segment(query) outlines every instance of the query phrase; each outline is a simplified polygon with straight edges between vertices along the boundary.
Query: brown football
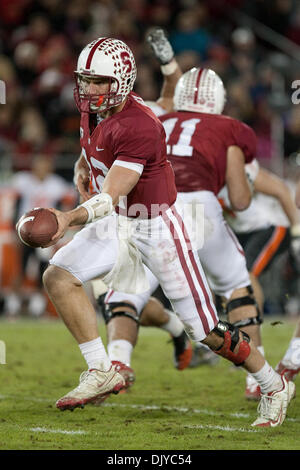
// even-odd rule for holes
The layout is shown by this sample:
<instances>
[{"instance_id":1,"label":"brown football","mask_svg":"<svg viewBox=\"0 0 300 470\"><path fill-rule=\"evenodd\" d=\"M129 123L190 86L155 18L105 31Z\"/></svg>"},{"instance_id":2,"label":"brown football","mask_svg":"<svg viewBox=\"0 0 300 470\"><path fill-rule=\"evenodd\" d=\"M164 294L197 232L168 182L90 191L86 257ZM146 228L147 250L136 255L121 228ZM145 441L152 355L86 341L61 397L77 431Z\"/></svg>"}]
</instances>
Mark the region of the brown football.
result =
<instances>
[{"instance_id":1,"label":"brown football","mask_svg":"<svg viewBox=\"0 0 300 470\"><path fill-rule=\"evenodd\" d=\"M57 231L58 225L57 219L54 213L47 209L43 208L36 208L29 211L22 216L18 222L16 226L17 232L20 239L23 243L29 246L34 247L43 247L47 245L51 240L53 236Z\"/></svg>"}]
</instances>

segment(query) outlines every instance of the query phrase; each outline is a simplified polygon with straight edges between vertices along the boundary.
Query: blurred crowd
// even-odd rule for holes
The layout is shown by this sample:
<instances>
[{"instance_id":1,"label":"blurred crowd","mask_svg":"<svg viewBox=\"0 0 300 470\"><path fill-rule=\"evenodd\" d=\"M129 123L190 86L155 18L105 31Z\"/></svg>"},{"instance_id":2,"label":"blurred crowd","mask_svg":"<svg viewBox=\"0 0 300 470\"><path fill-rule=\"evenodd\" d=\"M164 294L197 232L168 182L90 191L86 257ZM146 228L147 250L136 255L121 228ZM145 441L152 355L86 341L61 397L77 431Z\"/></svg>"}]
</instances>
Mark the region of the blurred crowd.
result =
<instances>
[{"instance_id":1,"label":"blurred crowd","mask_svg":"<svg viewBox=\"0 0 300 470\"><path fill-rule=\"evenodd\" d=\"M257 159L264 165L278 170L278 157L281 161L280 172L287 166L295 176L300 168L300 106L292 103L292 85L300 76L300 63L258 34L256 28L244 24L245 14L300 48L300 5L298 0L86 0L0 0L0 79L6 84L6 105L0 104L0 170L4 163L11 173L30 169L33 156L43 154L56 161L56 173L72 182L73 165L80 152L79 139L79 115L73 99L73 74L79 52L89 42L98 37L111 36L125 41L133 51L137 62L138 74L134 90L145 100L156 100L159 96L162 80L159 66L144 39L151 26L162 26L166 31L183 72L198 65L212 68L221 76L227 90L227 101L225 113L241 120L252 126L258 137Z\"/></svg>"},{"instance_id":2,"label":"blurred crowd","mask_svg":"<svg viewBox=\"0 0 300 470\"><path fill-rule=\"evenodd\" d=\"M83 46L95 38L108 35L122 39L131 47L137 60L138 74L135 91L146 100L155 100L159 95L161 80L159 65L154 59L145 41L147 30L155 25L162 26L167 32L183 71L200 64L214 69L224 80L229 95L225 112L252 125L259 137L258 158L269 160L277 150L272 147L273 117L279 111L283 121L285 137L283 144L283 153L286 158L299 150L300 116L299 106L292 106L291 99L292 92L291 85L300 75L299 65L266 42L261 40L251 28L241 27L231 9L249 15L300 46L300 2L289 0L108 0L0 0L0 79L5 82L7 93L6 106L0 106L0 155L9 152L14 170L25 169L30 163L31 154L44 151L50 155L79 155L78 129L79 115L75 107L73 97L73 72L76 67L76 59Z\"/></svg>"}]
</instances>

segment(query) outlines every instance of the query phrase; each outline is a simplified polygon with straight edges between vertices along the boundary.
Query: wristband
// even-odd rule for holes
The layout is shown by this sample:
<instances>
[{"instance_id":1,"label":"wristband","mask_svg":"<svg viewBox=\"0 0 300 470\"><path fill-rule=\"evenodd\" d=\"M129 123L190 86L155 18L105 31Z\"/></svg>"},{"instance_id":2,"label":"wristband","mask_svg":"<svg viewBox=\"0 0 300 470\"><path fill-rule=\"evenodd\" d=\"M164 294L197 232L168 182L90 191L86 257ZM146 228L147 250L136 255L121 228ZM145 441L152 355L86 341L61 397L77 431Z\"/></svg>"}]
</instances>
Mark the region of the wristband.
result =
<instances>
[{"instance_id":1,"label":"wristband","mask_svg":"<svg viewBox=\"0 0 300 470\"><path fill-rule=\"evenodd\" d=\"M88 213L88 218L86 223L91 223L97 219L102 218L109 215L113 212L113 205L111 196L107 193L102 193L94 196L80 205L80 207L84 207Z\"/></svg>"},{"instance_id":2,"label":"wristband","mask_svg":"<svg viewBox=\"0 0 300 470\"><path fill-rule=\"evenodd\" d=\"M172 60L170 63L163 65L160 66L162 74L166 76L171 75L175 72L178 66L177 60L173 59Z\"/></svg>"},{"instance_id":3,"label":"wristband","mask_svg":"<svg viewBox=\"0 0 300 470\"><path fill-rule=\"evenodd\" d=\"M292 237L300 237L300 223L298 224L296 224L290 227L290 233Z\"/></svg>"}]
</instances>

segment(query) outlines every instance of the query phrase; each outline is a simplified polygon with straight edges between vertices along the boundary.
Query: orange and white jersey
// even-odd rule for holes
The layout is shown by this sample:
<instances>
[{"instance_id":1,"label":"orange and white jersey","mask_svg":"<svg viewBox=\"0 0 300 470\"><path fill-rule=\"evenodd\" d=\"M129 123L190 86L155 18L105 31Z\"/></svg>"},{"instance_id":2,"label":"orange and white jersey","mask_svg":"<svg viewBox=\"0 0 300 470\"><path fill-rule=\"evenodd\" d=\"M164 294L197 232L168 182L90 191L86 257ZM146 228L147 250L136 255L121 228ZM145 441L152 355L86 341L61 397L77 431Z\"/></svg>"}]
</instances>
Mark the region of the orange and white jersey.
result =
<instances>
[{"instance_id":1,"label":"orange and white jersey","mask_svg":"<svg viewBox=\"0 0 300 470\"><path fill-rule=\"evenodd\" d=\"M288 219L280 204L276 198L260 193L254 193L249 207L243 211L232 211L228 196L227 187L225 186L221 191L218 196L224 211L224 217L235 233L246 233L267 228L271 226L279 226L288 227L290 224Z\"/></svg>"}]
</instances>

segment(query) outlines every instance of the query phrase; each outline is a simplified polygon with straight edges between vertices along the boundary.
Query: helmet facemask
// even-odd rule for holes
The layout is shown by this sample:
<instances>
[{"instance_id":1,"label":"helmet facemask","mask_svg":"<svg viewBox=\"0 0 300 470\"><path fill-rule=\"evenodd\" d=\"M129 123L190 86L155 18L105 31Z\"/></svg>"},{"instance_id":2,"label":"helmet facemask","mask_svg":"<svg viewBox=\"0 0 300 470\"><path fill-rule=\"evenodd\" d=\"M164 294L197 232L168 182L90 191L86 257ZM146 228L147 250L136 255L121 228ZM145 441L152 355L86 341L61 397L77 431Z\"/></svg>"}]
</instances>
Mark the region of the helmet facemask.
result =
<instances>
[{"instance_id":1,"label":"helmet facemask","mask_svg":"<svg viewBox=\"0 0 300 470\"><path fill-rule=\"evenodd\" d=\"M119 85L116 79L110 77L88 74L75 73L75 80L76 86L74 90L74 96L79 112L98 113L103 113L107 111L111 108L121 104L123 97L122 95L118 94ZM95 81L99 80L99 84L101 84L101 79L108 79L102 82L108 84L108 89L106 93L100 94L93 94L89 93L88 88L90 85L90 81L95 80Z\"/></svg>"}]
</instances>

